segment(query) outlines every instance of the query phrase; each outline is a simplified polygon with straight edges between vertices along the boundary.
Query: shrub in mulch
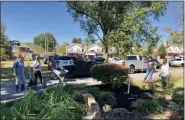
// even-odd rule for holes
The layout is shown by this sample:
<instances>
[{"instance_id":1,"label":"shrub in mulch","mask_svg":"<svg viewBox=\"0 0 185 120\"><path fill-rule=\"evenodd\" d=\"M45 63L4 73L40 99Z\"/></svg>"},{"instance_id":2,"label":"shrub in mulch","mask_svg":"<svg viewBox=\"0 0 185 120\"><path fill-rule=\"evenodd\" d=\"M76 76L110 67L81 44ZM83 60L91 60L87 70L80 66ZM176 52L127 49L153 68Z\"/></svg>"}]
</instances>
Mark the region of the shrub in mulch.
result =
<instances>
[{"instance_id":1,"label":"shrub in mulch","mask_svg":"<svg viewBox=\"0 0 185 120\"><path fill-rule=\"evenodd\" d=\"M112 84L113 87L119 86L120 85L127 81L128 77L129 69L116 64L96 64L98 65L94 65L91 69L92 77L98 81L100 81L105 84Z\"/></svg>"}]
</instances>

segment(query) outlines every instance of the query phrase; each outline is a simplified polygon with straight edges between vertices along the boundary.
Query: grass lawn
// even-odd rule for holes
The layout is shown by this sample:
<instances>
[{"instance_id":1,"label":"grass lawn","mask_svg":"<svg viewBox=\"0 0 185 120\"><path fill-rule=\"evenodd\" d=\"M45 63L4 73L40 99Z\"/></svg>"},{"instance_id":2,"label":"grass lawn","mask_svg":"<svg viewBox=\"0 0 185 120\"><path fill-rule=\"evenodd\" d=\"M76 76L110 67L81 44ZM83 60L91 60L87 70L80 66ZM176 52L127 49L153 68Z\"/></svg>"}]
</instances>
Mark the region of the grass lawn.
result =
<instances>
[{"instance_id":1,"label":"grass lawn","mask_svg":"<svg viewBox=\"0 0 185 120\"><path fill-rule=\"evenodd\" d=\"M0 67L1 71L1 80L14 80L15 78L13 74L12 68L13 64L14 61L1 61L1 69ZM26 79L29 79L30 75L29 73L29 69L28 65L30 64L30 66L32 66L32 62L31 60L28 64L28 61L24 61L25 67L25 75ZM46 65L42 63L42 73L43 77L48 77L50 75L50 71L47 70L47 65ZM33 68L30 68L32 76L32 78L34 78L33 73Z\"/></svg>"},{"instance_id":2,"label":"grass lawn","mask_svg":"<svg viewBox=\"0 0 185 120\"><path fill-rule=\"evenodd\" d=\"M174 88L178 88L179 87L184 88L184 83L183 76L179 76L181 77L172 77L169 79L175 82L175 84ZM146 87L144 88L148 88L148 83L143 83L142 80L135 80L134 79L133 84L139 86L141 88ZM156 82L160 83L161 80L160 79L156 79L155 81L154 79L154 83L158 83Z\"/></svg>"}]
</instances>

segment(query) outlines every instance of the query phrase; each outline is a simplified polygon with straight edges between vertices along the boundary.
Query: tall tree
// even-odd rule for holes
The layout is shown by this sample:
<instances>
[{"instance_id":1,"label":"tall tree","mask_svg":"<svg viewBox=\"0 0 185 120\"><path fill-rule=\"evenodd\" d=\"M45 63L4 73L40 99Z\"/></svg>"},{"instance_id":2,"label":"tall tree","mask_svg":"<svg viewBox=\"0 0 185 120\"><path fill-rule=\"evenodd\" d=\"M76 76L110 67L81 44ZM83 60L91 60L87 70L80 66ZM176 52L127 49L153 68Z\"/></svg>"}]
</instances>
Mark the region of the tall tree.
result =
<instances>
[{"instance_id":1,"label":"tall tree","mask_svg":"<svg viewBox=\"0 0 185 120\"><path fill-rule=\"evenodd\" d=\"M47 48L49 52L53 51L55 48L57 44L57 42L54 36L50 33L43 33L41 34L37 35L39 36L34 37L33 42L35 45L43 46L41 47L45 49L47 50Z\"/></svg>"},{"instance_id":2,"label":"tall tree","mask_svg":"<svg viewBox=\"0 0 185 120\"><path fill-rule=\"evenodd\" d=\"M11 53L11 48L8 41L8 38L5 34L5 30L6 28L4 24L2 23L1 22L1 27L0 36L1 42L0 43L0 47L1 51L0 52L1 52L1 56L8 55Z\"/></svg>"},{"instance_id":3,"label":"tall tree","mask_svg":"<svg viewBox=\"0 0 185 120\"><path fill-rule=\"evenodd\" d=\"M40 53L44 51L44 47L43 49L42 46L36 45L31 42L26 42L25 44L29 46L32 50L34 53L39 55Z\"/></svg>"},{"instance_id":4,"label":"tall tree","mask_svg":"<svg viewBox=\"0 0 185 120\"><path fill-rule=\"evenodd\" d=\"M104 54L107 59L108 57L108 47L115 41L122 46L119 47L127 47L126 50L128 49L133 42L143 42L147 41L149 43L157 40L159 39L154 39L158 37L158 36L152 32L156 29L152 27L149 17L153 17L154 19L158 20L159 17L165 14L166 8L166 2L158 2L146 1L148 2L140 1L105 1L71 1L67 1L68 10L72 15L75 21L80 22L81 28L88 34L95 34L99 38L103 45L104 49ZM100 29L103 34L102 38L98 35ZM151 34L153 34L152 36L151 38Z\"/></svg>"},{"instance_id":5,"label":"tall tree","mask_svg":"<svg viewBox=\"0 0 185 120\"><path fill-rule=\"evenodd\" d=\"M72 41L72 43L82 43L82 39L80 38L73 38Z\"/></svg>"},{"instance_id":6,"label":"tall tree","mask_svg":"<svg viewBox=\"0 0 185 120\"><path fill-rule=\"evenodd\" d=\"M161 44L157 52L160 57L163 58L166 56L166 49L164 45L165 44Z\"/></svg>"},{"instance_id":7,"label":"tall tree","mask_svg":"<svg viewBox=\"0 0 185 120\"><path fill-rule=\"evenodd\" d=\"M56 51L57 53L66 54L66 44L65 43L57 46L56 47Z\"/></svg>"},{"instance_id":8,"label":"tall tree","mask_svg":"<svg viewBox=\"0 0 185 120\"><path fill-rule=\"evenodd\" d=\"M87 35L87 36L84 40L85 43L95 43L97 41L94 37L93 35Z\"/></svg>"}]
</instances>

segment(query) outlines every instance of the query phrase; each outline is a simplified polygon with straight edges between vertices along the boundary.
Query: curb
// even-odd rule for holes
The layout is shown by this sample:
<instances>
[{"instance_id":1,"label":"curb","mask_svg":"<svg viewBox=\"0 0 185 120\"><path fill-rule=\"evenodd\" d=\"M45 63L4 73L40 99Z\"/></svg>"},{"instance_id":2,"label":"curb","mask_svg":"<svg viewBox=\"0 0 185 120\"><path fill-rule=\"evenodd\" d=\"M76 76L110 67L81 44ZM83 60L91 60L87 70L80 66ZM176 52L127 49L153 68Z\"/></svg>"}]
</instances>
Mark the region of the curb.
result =
<instances>
[{"instance_id":1,"label":"curb","mask_svg":"<svg viewBox=\"0 0 185 120\"><path fill-rule=\"evenodd\" d=\"M83 94L83 96L87 105L87 115L82 119L85 120L90 119L91 120L95 119L99 119L101 115L100 106L99 105L95 100L95 99L91 94L87 93L85 94Z\"/></svg>"}]
</instances>

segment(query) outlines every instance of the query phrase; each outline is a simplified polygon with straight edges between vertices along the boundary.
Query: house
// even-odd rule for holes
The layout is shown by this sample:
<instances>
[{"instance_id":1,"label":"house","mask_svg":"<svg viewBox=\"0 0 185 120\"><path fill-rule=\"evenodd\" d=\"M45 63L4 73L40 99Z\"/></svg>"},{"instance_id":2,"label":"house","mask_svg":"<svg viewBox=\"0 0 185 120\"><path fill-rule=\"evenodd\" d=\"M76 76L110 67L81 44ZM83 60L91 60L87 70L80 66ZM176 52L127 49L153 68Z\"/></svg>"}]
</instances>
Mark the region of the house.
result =
<instances>
[{"instance_id":1,"label":"house","mask_svg":"<svg viewBox=\"0 0 185 120\"><path fill-rule=\"evenodd\" d=\"M98 56L102 56L104 51L102 45L100 44L90 44L86 43L82 44L78 44L72 43L73 44L68 44L67 49L67 54L74 56L79 55L88 56L86 57ZM112 46L109 50L109 54L111 54L111 55L115 53L116 49L113 47Z\"/></svg>"},{"instance_id":2,"label":"house","mask_svg":"<svg viewBox=\"0 0 185 120\"><path fill-rule=\"evenodd\" d=\"M29 57L31 58L33 52L32 51L29 47L30 46L28 46L25 44L24 44L17 40L11 40L13 41L9 41L9 44L11 47L12 54L10 56L11 58L15 56L16 53L18 53L22 55L24 57L30 56Z\"/></svg>"},{"instance_id":3,"label":"house","mask_svg":"<svg viewBox=\"0 0 185 120\"><path fill-rule=\"evenodd\" d=\"M170 46L166 47L166 49L167 57L172 57L173 58L177 56L183 56L184 51L183 48L177 47L179 46Z\"/></svg>"}]
</instances>

